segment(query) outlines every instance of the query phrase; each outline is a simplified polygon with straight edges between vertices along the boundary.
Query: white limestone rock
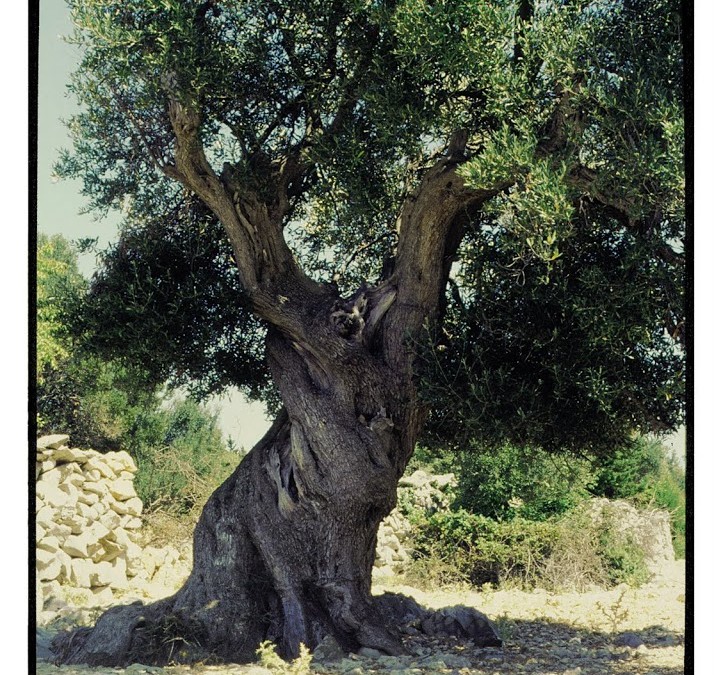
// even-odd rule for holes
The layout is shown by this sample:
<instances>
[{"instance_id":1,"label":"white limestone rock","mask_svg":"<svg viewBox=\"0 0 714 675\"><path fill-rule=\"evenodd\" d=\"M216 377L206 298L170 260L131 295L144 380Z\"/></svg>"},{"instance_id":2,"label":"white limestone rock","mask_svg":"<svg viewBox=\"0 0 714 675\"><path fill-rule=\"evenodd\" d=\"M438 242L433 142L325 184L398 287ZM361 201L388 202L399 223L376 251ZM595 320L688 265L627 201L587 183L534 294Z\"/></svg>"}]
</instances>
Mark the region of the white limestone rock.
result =
<instances>
[{"instance_id":1,"label":"white limestone rock","mask_svg":"<svg viewBox=\"0 0 714 675\"><path fill-rule=\"evenodd\" d=\"M120 479L112 482L109 486L109 492L117 501L124 501L136 497L137 495L132 481Z\"/></svg>"},{"instance_id":2,"label":"white limestone rock","mask_svg":"<svg viewBox=\"0 0 714 675\"><path fill-rule=\"evenodd\" d=\"M80 449L65 447L60 447L52 453L52 459L59 463L61 462L66 463L74 463L81 464L87 461L88 456L86 451Z\"/></svg>"},{"instance_id":3,"label":"white limestone rock","mask_svg":"<svg viewBox=\"0 0 714 675\"><path fill-rule=\"evenodd\" d=\"M43 500L44 504L57 508L64 506L70 502L70 497L66 492L60 489L58 484L43 480L38 482L36 485L36 496Z\"/></svg>"},{"instance_id":4,"label":"white limestone rock","mask_svg":"<svg viewBox=\"0 0 714 675\"><path fill-rule=\"evenodd\" d=\"M83 504L92 506L96 504L100 499L98 494L91 492L87 492L82 489L78 496L78 502Z\"/></svg>"},{"instance_id":5,"label":"white limestone rock","mask_svg":"<svg viewBox=\"0 0 714 675\"><path fill-rule=\"evenodd\" d=\"M85 465L85 471L97 471L101 477L113 480L116 478L116 474L105 457L101 456L93 457L88 460Z\"/></svg>"},{"instance_id":6,"label":"white limestone rock","mask_svg":"<svg viewBox=\"0 0 714 675\"><path fill-rule=\"evenodd\" d=\"M55 434L43 436L37 440L37 449L39 450L59 448L69 442L69 435L63 434Z\"/></svg>"},{"instance_id":7,"label":"white limestone rock","mask_svg":"<svg viewBox=\"0 0 714 675\"><path fill-rule=\"evenodd\" d=\"M99 517L99 522L103 525L110 531L114 530L121 526L122 517L118 514L112 510L108 510Z\"/></svg>"},{"instance_id":8,"label":"white limestone rock","mask_svg":"<svg viewBox=\"0 0 714 675\"><path fill-rule=\"evenodd\" d=\"M94 570L95 564L84 558L74 558L71 562L71 575L70 580L73 585L82 588L91 588L92 585L91 580Z\"/></svg>"},{"instance_id":9,"label":"white limestone rock","mask_svg":"<svg viewBox=\"0 0 714 675\"><path fill-rule=\"evenodd\" d=\"M140 516L143 510L143 503L139 497L134 497L124 501L114 501L111 506L112 510L118 514L121 515Z\"/></svg>"},{"instance_id":10,"label":"white limestone rock","mask_svg":"<svg viewBox=\"0 0 714 675\"><path fill-rule=\"evenodd\" d=\"M84 491L97 494L100 498L110 493L107 484L98 480L96 481L92 480L86 480L83 485L83 489Z\"/></svg>"},{"instance_id":11,"label":"white limestone rock","mask_svg":"<svg viewBox=\"0 0 714 675\"><path fill-rule=\"evenodd\" d=\"M114 601L114 596L112 590L109 586L98 588L92 588L93 600L93 604L96 606L105 606L110 604Z\"/></svg>"},{"instance_id":12,"label":"white limestone rock","mask_svg":"<svg viewBox=\"0 0 714 675\"><path fill-rule=\"evenodd\" d=\"M50 505L43 505L37 512L35 518L35 523L49 530L55 521L55 515L58 511Z\"/></svg>"},{"instance_id":13,"label":"white limestone rock","mask_svg":"<svg viewBox=\"0 0 714 675\"><path fill-rule=\"evenodd\" d=\"M107 461L117 474L125 471L134 474L137 472L137 467L135 461L128 452L124 451L117 451L119 452L107 453Z\"/></svg>"},{"instance_id":14,"label":"white limestone rock","mask_svg":"<svg viewBox=\"0 0 714 675\"><path fill-rule=\"evenodd\" d=\"M37 548L52 553L54 553L60 550L60 542L58 538L54 536L46 536L37 542Z\"/></svg>"}]
</instances>

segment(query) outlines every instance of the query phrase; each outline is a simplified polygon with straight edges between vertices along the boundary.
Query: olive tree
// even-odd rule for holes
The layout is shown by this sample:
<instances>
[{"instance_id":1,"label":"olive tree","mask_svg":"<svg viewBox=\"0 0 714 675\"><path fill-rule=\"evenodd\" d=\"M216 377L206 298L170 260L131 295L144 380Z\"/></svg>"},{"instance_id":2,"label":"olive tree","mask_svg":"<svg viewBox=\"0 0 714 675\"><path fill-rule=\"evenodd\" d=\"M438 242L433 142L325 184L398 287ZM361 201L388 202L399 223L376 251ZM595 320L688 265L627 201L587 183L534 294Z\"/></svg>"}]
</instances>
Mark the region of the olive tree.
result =
<instances>
[{"instance_id":1,"label":"olive tree","mask_svg":"<svg viewBox=\"0 0 714 675\"><path fill-rule=\"evenodd\" d=\"M182 643L184 658L250 659L261 640L273 639L287 657L331 634L346 649L368 646L393 654L404 650L398 634L370 593L378 525L396 504L396 486L421 435L451 443L476 435L542 444L554 450L597 447L638 430L669 429L680 421L682 393L684 187L680 17L675 3L665 0L519 1L333 0L70 0L83 61L70 87L83 108L69 124L75 147L61 159L60 173L81 178L91 209L122 209L123 233L94 279L86 325L99 348L136 359L160 377L213 392L233 383L273 403L274 425L207 502L194 535L193 572L176 595L150 605L113 608L95 624L56 644L61 660L111 665L169 659L166 644Z\"/></svg>"}]
</instances>

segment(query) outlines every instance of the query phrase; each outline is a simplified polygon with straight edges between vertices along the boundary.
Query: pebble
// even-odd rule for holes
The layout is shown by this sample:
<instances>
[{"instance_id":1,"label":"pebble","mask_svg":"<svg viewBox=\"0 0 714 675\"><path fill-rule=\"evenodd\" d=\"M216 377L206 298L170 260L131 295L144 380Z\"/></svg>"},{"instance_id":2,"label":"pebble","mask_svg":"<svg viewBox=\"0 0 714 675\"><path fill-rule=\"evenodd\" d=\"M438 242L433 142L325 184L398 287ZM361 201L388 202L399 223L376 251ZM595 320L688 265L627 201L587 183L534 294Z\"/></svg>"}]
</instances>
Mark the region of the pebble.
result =
<instances>
[{"instance_id":1,"label":"pebble","mask_svg":"<svg viewBox=\"0 0 714 675\"><path fill-rule=\"evenodd\" d=\"M633 633L629 632L623 633L615 639L614 644L618 646L630 647L631 648L636 649L644 644L643 640L637 635Z\"/></svg>"}]
</instances>

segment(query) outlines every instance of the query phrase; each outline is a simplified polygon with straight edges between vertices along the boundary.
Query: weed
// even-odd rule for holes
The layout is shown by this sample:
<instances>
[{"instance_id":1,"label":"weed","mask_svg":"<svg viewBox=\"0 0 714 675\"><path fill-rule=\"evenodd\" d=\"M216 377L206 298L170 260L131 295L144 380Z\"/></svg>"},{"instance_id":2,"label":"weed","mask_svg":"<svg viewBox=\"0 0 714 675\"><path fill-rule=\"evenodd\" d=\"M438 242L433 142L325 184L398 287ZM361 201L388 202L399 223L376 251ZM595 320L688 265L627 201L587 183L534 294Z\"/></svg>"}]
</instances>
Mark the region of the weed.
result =
<instances>
[{"instance_id":1,"label":"weed","mask_svg":"<svg viewBox=\"0 0 714 675\"><path fill-rule=\"evenodd\" d=\"M308 675L310 672L310 667L312 660L312 655L308 648L301 642L298 657L292 661L285 661L277 654L276 647L274 643L267 641L260 644L256 653L259 659L260 665L280 675Z\"/></svg>"},{"instance_id":2,"label":"weed","mask_svg":"<svg viewBox=\"0 0 714 675\"><path fill-rule=\"evenodd\" d=\"M505 642L509 642L517 637L517 630L516 623L509 617L507 613L497 616L492 620L501 638Z\"/></svg>"},{"instance_id":3,"label":"weed","mask_svg":"<svg viewBox=\"0 0 714 675\"><path fill-rule=\"evenodd\" d=\"M607 625L611 633L615 633L619 632L622 625L629 617L629 611L624 605L625 596L628 590L627 588L623 588L614 602L607 606L600 602L596 602L596 606L603 615Z\"/></svg>"}]
</instances>

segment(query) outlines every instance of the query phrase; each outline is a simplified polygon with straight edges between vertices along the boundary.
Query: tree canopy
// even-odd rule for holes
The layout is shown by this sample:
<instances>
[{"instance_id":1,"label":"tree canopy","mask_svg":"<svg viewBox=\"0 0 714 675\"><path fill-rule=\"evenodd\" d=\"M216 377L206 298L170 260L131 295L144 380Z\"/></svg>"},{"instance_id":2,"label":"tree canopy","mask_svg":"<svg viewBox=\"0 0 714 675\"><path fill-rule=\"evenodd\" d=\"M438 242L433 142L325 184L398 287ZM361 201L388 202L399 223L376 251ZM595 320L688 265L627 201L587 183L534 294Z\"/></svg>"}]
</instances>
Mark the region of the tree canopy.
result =
<instances>
[{"instance_id":1,"label":"tree canopy","mask_svg":"<svg viewBox=\"0 0 714 675\"><path fill-rule=\"evenodd\" d=\"M395 273L408 276L405 248L430 245L409 232L403 211L435 166L450 167L472 197L463 201L443 249L433 250L447 286L426 335L404 329L421 355L422 392L433 408L427 431L432 442L511 441L561 449L604 449L638 431L664 431L681 423L684 393L684 208L682 42L679 4L670 0L426 1L136 0L71 0L76 42L85 54L71 86L83 109L69 124L75 146L60 159L60 174L81 178L92 210L122 209L125 220L118 243L104 254L78 325L97 350L137 361L155 376L206 394L235 384L254 397L276 402L265 362L263 340L267 324L280 324L289 293L305 276L347 296L363 284L377 285ZM258 211L276 226L250 228ZM270 299L260 291L273 282Z\"/></svg>"}]
</instances>

